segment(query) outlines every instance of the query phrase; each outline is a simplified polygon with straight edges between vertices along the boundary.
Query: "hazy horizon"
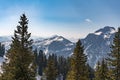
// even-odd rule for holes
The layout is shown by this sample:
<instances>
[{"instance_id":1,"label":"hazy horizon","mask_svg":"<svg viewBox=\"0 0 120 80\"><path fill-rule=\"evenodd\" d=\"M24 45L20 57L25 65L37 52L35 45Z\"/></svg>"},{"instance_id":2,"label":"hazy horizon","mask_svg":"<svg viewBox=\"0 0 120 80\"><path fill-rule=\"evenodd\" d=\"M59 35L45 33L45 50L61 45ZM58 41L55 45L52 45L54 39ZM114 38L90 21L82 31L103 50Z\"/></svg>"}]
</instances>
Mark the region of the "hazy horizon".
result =
<instances>
[{"instance_id":1,"label":"hazy horizon","mask_svg":"<svg viewBox=\"0 0 120 80\"><path fill-rule=\"evenodd\" d=\"M84 38L89 33L91 33L97 30L106 26L111 26L116 28L120 26L120 18L119 13L120 15L119 7L120 1L116 0L75 0L77 1L71 0L33 0L19 0L21 1L15 0L12 1L8 0L0 0L0 17L1 15L0 22L0 36L4 36L13 35L15 29L18 24L19 19L22 14L25 13L29 21L29 32L33 33L32 34L32 36L49 37L54 35L58 35L63 36L70 39L70 38L73 39Z\"/></svg>"}]
</instances>

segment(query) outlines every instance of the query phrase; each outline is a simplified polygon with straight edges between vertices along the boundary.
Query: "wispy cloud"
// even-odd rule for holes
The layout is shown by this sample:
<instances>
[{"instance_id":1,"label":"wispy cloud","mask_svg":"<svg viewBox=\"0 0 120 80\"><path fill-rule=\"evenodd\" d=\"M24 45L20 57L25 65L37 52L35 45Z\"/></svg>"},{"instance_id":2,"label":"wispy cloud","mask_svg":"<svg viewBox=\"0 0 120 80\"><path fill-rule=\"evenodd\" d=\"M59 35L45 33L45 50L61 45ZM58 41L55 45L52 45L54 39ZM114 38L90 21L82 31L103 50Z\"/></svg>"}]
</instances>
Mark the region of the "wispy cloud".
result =
<instances>
[{"instance_id":1,"label":"wispy cloud","mask_svg":"<svg viewBox=\"0 0 120 80\"><path fill-rule=\"evenodd\" d=\"M89 18L85 19L85 22L91 23L94 22L90 19Z\"/></svg>"}]
</instances>

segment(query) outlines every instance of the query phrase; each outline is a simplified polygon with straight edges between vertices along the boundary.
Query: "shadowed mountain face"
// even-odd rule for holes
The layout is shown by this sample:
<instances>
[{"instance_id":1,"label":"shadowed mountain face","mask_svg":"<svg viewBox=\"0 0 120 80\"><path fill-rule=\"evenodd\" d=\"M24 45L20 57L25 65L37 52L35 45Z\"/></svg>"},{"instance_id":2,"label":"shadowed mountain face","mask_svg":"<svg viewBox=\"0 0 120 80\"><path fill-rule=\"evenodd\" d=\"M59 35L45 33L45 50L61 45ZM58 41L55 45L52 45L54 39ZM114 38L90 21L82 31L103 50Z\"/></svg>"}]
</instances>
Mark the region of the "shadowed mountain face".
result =
<instances>
[{"instance_id":1,"label":"shadowed mountain face","mask_svg":"<svg viewBox=\"0 0 120 80\"><path fill-rule=\"evenodd\" d=\"M88 58L88 62L91 67L94 68L96 63L103 58L107 56L107 55L110 51L110 46L111 46L115 31L115 28L107 26L98 30L93 33L88 34L86 38L82 39L81 40L84 46L84 52L87 56ZM59 56L63 56L66 57L70 56L73 52L75 45L76 44L72 42L65 38L61 36L55 36L45 39L44 38L40 39L36 38L38 39L34 39L33 48L33 49L37 48L39 50L37 51L42 50L43 50L46 55L53 54L53 53ZM10 44L11 44L11 41L5 41L7 40L3 41L4 38L2 38L4 37L0 38L0 42L2 39L2 43L5 44L6 49L8 49Z\"/></svg>"},{"instance_id":2,"label":"shadowed mountain face","mask_svg":"<svg viewBox=\"0 0 120 80\"><path fill-rule=\"evenodd\" d=\"M81 40L83 41L82 42L84 46L85 51L84 52L88 57L88 62L91 67L95 67L95 65L98 61L99 60L100 60L105 57L107 57L107 55L110 51L110 47L112 43L113 37L114 39L115 28L107 26L98 30L93 33L88 34L86 38Z\"/></svg>"},{"instance_id":3,"label":"shadowed mountain face","mask_svg":"<svg viewBox=\"0 0 120 80\"><path fill-rule=\"evenodd\" d=\"M75 44L61 36L55 36L47 39L41 40L43 41L38 41L34 42L33 46L37 48L39 49L37 50L43 50L46 55L52 54L53 53L59 56L61 56L68 57L72 52L74 48Z\"/></svg>"}]
</instances>

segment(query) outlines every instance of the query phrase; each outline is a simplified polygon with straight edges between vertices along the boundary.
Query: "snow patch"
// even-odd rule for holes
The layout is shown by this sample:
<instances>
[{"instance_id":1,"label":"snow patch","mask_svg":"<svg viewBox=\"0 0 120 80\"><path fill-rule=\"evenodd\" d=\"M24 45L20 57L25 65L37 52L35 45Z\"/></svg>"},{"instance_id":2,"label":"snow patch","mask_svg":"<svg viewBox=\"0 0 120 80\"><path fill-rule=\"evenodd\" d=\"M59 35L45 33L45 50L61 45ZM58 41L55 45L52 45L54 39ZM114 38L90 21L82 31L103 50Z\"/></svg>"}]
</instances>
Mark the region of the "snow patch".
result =
<instances>
[{"instance_id":1,"label":"snow patch","mask_svg":"<svg viewBox=\"0 0 120 80\"><path fill-rule=\"evenodd\" d=\"M106 45L110 45L111 44L110 41L107 41Z\"/></svg>"},{"instance_id":2,"label":"snow patch","mask_svg":"<svg viewBox=\"0 0 120 80\"><path fill-rule=\"evenodd\" d=\"M112 28L110 33L112 34L116 32L114 29L113 30Z\"/></svg>"},{"instance_id":3,"label":"snow patch","mask_svg":"<svg viewBox=\"0 0 120 80\"><path fill-rule=\"evenodd\" d=\"M66 46L73 46L75 44L72 43L68 43L70 44L66 44Z\"/></svg>"},{"instance_id":4,"label":"snow patch","mask_svg":"<svg viewBox=\"0 0 120 80\"><path fill-rule=\"evenodd\" d=\"M90 45L89 45L85 48L84 52L87 56L87 50L92 46Z\"/></svg>"},{"instance_id":5,"label":"snow patch","mask_svg":"<svg viewBox=\"0 0 120 80\"><path fill-rule=\"evenodd\" d=\"M47 47L44 52L46 55L48 55L46 54L50 51L48 51L48 47Z\"/></svg>"},{"instance_id":6,"label":"snow patch","mask_svg":"<svg viewBox=\"0 0 120 80\"><path fill-rule=\"evenodd\" d=\"M103 33L101 32L97 32L93 34L97 35L101 35Z\"/></svg>"},{"instance_id":7,"label":"snow patch","mask_svg":"<svg viewBox=\"0 0 120 80\"><path fill-rule=\"evenodd\" d=\"M63 38L61 37L57 37L53 40L58 41L63 41Z\"/></svg>"},{"instance_id":8,"label":"snow patch","mask_svg":"<svg viewBox=\"0 0 120 80\"><path fill-rule=\"evenodd\" d=\"M2 57L0 57L0 73L2 73L2 71L1 67L4 61L4 58Z\"/></svg>"},{"instance_id":9,"label":"snow patch","mask_svg":"<svg viewBox=\"0 0 120 80\"><path fill-rule=\"evenodd\" d=\"M51 44L52 41L51 40L49 41L48 39L46 42L45 40L45 45L47 45Z\"/></svg>"},{"instance_id":10,"label":"snow patch","mask_svg":"<svg viewBox=\"0 0 120 80\"><path fill-rule=\"evenodd\" d=\"M104 35L104 40L106 38L110 38L110 35Z\"/></svg>"},{"instance_id":11,"label":"snow patch","mask_svg":"<svg viewBox=\"0 0 120 80\"><path fill-rule=\"evenodd\" d=\"M41 80L42 77L38 75L36 76L36 80Z\"/></svg>"}]
</instances>

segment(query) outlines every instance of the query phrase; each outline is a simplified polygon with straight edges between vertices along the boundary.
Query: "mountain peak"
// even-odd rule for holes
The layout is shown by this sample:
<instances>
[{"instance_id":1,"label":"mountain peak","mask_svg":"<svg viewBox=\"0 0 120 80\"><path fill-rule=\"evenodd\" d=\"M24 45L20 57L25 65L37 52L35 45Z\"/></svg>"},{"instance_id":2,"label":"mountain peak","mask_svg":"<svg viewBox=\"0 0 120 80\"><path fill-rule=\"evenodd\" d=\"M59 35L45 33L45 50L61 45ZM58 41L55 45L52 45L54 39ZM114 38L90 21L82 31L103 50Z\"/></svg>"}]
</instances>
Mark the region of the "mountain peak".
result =
<instances>
[{"instance_id":1,"label":"mountain peak","mask_svg":"<svg viewBox=\"0 0 120 80\"><path fill-rule=\"evenodd\" d=\"M47 39L50 40L57 41L61 41L65 39L64 37L56 35L53 36Z\"/></svg>"},{"instance_id":2,"label":"mountain peak","mask_svg":"<svg viewBox=\"0 0 120 80\"><path fill-rule=\"evenodd\" d=\"M95 33L102 32L103 33L110 32L114 31L115 33L115 28L114 27L106 26L105 27L100 29L96 31L95 32Z\"/></svg>"},{"instance_id":3,"label":"mountain peak","mask_svg":"<svg viewBox=\"0 0 120 80\"><path fill-rule=\"evenodd\" d=\"M107 26L98 30L93 33L88 34L86 38L82 40L83 46L84 44L85 51L84 52L88 57L88 62L91 67L95 67L95 65L98 61L102 60L103 57L107 57L109 55L106 53L109 53L111 49L110 50L110 45L111 47L112 43L114 36L115 32L116 32L114 27Z\"/></svg>"},{"instance_id":4,"label":"mountain peak","mask_svg":"<svg viewBox=\"0 0 120 80\"><path fill-rule=\"evenodd\" d=\"M54 35L49 38L53 38L60 37L58 35Z\"/></svg>"},{"instance_id":5,"label":"mountain peak","mask_svg":"<svg viewBox=\"0 0 120 80\"><path fill-rule=\"evenodd\" d=\"M108 33L113 34L111 33L115 33L115 28L114 27L106 26L105 27L100 29L96 31L95 32L96 35L104 34Z\"/></svg>"}]
</instances>

